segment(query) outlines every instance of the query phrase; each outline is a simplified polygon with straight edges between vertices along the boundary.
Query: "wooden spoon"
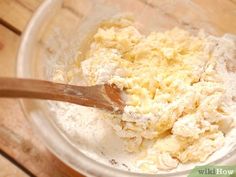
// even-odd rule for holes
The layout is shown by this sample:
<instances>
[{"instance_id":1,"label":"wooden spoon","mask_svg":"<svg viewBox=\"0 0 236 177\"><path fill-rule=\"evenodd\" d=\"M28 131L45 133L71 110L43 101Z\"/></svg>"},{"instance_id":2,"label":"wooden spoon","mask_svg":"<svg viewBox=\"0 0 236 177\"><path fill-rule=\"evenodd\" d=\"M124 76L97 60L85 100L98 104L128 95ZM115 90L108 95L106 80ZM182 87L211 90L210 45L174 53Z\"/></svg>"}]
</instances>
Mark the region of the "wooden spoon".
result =
<instances>
[{"instance_id":1,"label":"wooden spoon","mask_svg":"<svg viewBox=\"0 0 236 177\"><path fill-rule=\"evenodd\" d=\"M122 113L125 105L121 97L121 91L114 85L107 85L109 84L90 86L80 86L64 84L59 83L55 83L47 81L30 79L6 78L0 78L0 97L13 98L32 98L52 100L63 101L77 104L85 106L94 107L104 109L118 113Z\"/></svg>"}]
</instances>

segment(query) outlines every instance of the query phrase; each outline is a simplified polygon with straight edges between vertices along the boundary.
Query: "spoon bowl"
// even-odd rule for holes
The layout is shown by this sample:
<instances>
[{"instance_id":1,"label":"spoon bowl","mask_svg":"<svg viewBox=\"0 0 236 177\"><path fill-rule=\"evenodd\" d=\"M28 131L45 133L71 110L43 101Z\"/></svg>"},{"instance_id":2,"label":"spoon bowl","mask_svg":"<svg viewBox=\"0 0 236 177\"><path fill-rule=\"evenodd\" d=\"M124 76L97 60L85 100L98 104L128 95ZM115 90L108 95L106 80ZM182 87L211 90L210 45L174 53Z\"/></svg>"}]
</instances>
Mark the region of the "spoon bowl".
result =
<instances>
[{"instance_id":1,"label":"spoon bowl","mask_svg":"<svg viewBox=\"0 0 236 177\"><path fill-rule=\"evenodd\" d=\"M110 111L117 113L122 113L125 105L121 97L121 90L114 85L110 85L106 84L102 85L86 86L80 86L64 84L41 80L28 79L8 78L0 78L0 97L15 98L33 98L50 100L63 101L77 104L85 106L94 107Z\"/></svg>"}]
</instances>

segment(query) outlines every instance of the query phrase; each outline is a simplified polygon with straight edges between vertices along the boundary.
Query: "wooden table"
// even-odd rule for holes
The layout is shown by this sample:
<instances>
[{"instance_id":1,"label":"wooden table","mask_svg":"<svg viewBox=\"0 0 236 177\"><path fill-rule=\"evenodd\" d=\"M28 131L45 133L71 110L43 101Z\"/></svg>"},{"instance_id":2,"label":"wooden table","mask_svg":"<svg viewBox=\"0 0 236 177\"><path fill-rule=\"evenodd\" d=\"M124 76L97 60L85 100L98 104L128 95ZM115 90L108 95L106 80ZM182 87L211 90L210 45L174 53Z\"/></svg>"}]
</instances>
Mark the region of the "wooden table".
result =
<instances>
[{"instance_id":1,"label":"wooden table","mask_svg":"<svg viewBox=\"0 0 236 177\"><path fill-rule=\"evenodd\" d=\"M0 102L0 177L24 177L29 176L52 177L78 177L82 176L64 164L49 152L32 130L23 113L17 100L1 99ZM26 25L33 13L43 0L0 0L0 76L15 76L15 70L17 50L19 46L21 35L24 30ZM213 22L219 26L223 30L227 30L236 33L236 0L193 0L201 5L205 5L208 8L212 8L217 13L221 13L221 19L213 19ZM231 20L227 14L229 11L235 14ZM138 0L143 3L150 3L146 0ZM225 5L219 5L222 1ZM224 21L223 25L218 21ZM154 4L149 6L154 7ZM158 2L154 0L153 2Z\"/></svg>"},{"instance_id":2,"label":"wooden table","mask_svg":"<svg viewBox=\"0 0 236 177\"><path fill-rule=\"evenodd\" d=\"M64 164L48 151L32 130L30 125L26 119L17 100L5 99L1 99L0 102L0 177L24 177L29 176L52 177L80 177L82 176ZM0 76L15 76L16 56L20 41L21 35L33 13L43 0L0 0Z\"/></svg>"}]
</instances>

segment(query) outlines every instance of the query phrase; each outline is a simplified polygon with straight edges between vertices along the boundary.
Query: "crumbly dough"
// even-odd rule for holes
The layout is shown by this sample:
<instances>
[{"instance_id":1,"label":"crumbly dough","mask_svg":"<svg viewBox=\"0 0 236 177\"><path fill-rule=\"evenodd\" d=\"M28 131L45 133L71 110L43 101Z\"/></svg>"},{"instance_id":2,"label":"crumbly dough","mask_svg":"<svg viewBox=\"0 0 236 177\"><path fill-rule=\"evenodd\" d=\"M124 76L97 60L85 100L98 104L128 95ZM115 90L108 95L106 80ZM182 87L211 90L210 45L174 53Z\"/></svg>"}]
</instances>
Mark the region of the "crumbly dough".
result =
<instances>
[{"instance_id":1,"label":"crumbly dough","mask_svg":"<svg viewBox=\"0 0 236 177\"><path fill-rule=\"evenodd\" d=\"M127 144L126 150L132 152L138 152L142 151L146 153L137 162L142 170L148 172L153 166L159 169L169 170L177 167L179 163L183 163L205 161L210 155L223 146L226 133L233 128L235 103L233 100L235 97L235 91L228 85L234 76L236 46L234 40L226 36L219 38L213 36L207 35L202 32L195 36L184 30L176 28L163 32L153 32L148 35L144 35L136 28L134 23L130 19L121 18L105 22L98 28L85 60L81 63L82 73L88 85L101 84L106 83L115 84L124 91L126 104L124 115L108 115L112 126L116 132L118 136L122 137Z\"/></svg>"}]
</instances>

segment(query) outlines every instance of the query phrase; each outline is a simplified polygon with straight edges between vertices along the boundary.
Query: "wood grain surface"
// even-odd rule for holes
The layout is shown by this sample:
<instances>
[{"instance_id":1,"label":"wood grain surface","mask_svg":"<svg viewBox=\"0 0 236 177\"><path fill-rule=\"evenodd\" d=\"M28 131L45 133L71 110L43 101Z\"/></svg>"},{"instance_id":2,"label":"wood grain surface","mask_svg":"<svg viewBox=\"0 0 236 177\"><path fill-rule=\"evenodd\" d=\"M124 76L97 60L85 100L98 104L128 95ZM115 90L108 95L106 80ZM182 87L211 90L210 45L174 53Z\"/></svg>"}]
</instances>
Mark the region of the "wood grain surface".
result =
<instances>
[{"instance_id":1,"label":"wood grain surface","mask_svg":"<svg viewBox=\"0 0 236 177\"><path fill-rule=\"evenodd\" d=\"M18 100L6 99L0 99L0 154L0 177L24 177L29 176L52 177L79 177L83 176L64 164L48 151L47 149L39 139L32 129L31 126L24 115L19 104ZM4 76L15 77L16 58L17 52L19 46L21 35L32 15L38 7L44 0L0 0L0 76ZM211 9L212 13L208 14L211 16L211 23L214 23L222 32L226 31L231 32L236 34L236 0L192 0L200 6L204 6L205 9ZM82 16L86 13L87 9L85 6L86 0L68 0L63 5L63 13L67 14L65 16L74 20L74 16ZM138 0L140 7L145 3L151 11L159 3L165 1L149 0ZM171 18L178 18L178 16L182 14L180 8L179 11L171 12L165 12L165 15ZM213 17L215 13L220 14L217 18ZM81 11L77 11L76 5L80 7ZM106 0L112 2L117 0Z\"/></svg>"},{"instance_id":2,"label":"wood grain surface","mask_svg":"<svg viewBox=\"0 0 236 177\"><path fill-rule=\"evenodd\" d=\"M1 166L0 175L2 177L28 177L28 175L18 168L12 164L13 163L9 161L1 155L0 156L0 168Z\"/></svg>"},{"instance_id":3,"label":"wood grain surface","mask_svg":"<svg viewBox=\"0 0 236 177\"><path fill-rule=\"evenodd\" d=\"M6 25L10 26L11 28L15 30L15 32L19 34L23 31L32 15L32 14L37 8L43 0L0 0L0 17L5 24Z\"/></svg>"},{"instance_id":4,"label":"wood grain surface","mask_svg":"<svg viewBox=\"0 0 236 177\"><path fill-rule=\"evenodd\" d=\"M52 177L80 177L83 176L64 164L48 151L41 141L38 138L35 134L23 113L19 104L18 100L6 99L0 99L0 150L2 155L0 157L0 177L24 177L29 176ZM20 36L32 14L38 6L42 0L0 0L0 76L15 77L16 57L18 48L21 36Z\"/></svg>"},{"instance_id":5,"label":"wood grain surface","mask_svg":"<svg viewBox=\"0 0 236 177\"><path fill-rule=\"evenodd\" d=\"M29 170L33 175L43 177L67 177L82 176L70 168L65 165L48 151L46 148L34 133L30 125L25 117L17 100L7 99L0 99L0 149L7 154L14 160L25 168ZM20 37L2 25L0 25L0 41L1 45L0 54L0 76L14 76L15 74L16 55L19 44ZM4 168L0 166L0 169Z\"/></svg>"},{"instance_id":6,"label":"wood grain surface","mask_svg":"<svg viewBox=\"0 0 236 177\"><path fill-rule=\"evenodd\" d=\"M98 108L110 111L115 112L123 113L124 107L124 103L121 97L121 91L115 86L109 84L89 86L70 85L61 83L57 83L49 81L32 79L15 78L5 77L0 77L0 97L7 98L31 98L49 100L63 101L85 106Z\"/></svg>"}]
</instances>

